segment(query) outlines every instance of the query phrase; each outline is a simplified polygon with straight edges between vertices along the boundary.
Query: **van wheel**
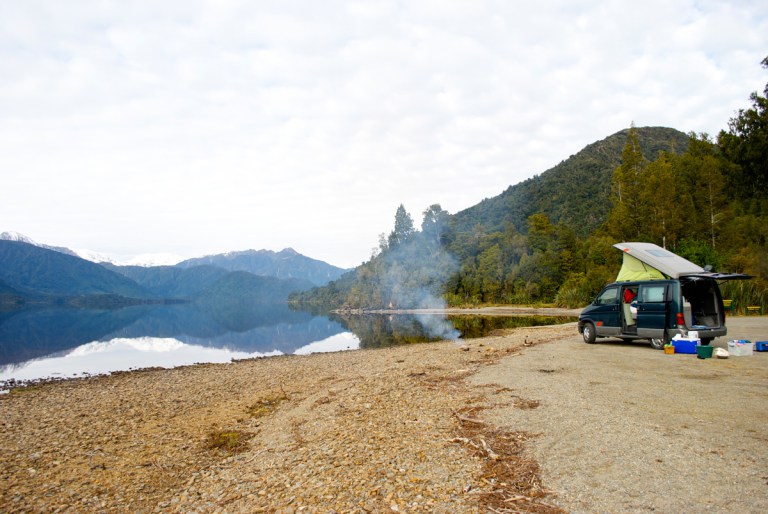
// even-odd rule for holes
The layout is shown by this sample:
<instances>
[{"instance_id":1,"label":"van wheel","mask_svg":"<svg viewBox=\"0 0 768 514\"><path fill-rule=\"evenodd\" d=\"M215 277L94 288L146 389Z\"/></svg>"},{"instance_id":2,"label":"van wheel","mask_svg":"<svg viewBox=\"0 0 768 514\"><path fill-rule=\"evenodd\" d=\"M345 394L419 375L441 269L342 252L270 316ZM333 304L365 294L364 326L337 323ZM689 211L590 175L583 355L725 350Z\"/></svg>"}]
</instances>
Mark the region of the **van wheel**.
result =
<instances>
[{"instance_id":1,"label":"van wheel","mask_svg":"<svg viewBox=\"0 0 768 514\"><path fill-rule=\"evenodd\" d=\"M668 344L670 340L668 333L665 331L663 336L660 338L654 338L650 339L651 347L658 350L662 350L665 344Z\"/></svg>"},{"instance_id":2,"label":"van wheel","mask_svg":"<svg viewBox=\"0 0 768 514\"><path fill-rule=\"evenodd\" d=\"M710 345L713 339L714 338L705 338L701 339L701 345Z\"/></svg>"},{"instance_id":3,"label":"van wheel","mask_svg":"<svg viewBox=\"0 0 768 514\"><path fill-rule=\"evenodd\" d=\"M582 332L583 338L586 343L591 344L595 343L596 339L596 334L594 324L590 322L586 322L583 327Z\"/></svg>"}]
</instances>

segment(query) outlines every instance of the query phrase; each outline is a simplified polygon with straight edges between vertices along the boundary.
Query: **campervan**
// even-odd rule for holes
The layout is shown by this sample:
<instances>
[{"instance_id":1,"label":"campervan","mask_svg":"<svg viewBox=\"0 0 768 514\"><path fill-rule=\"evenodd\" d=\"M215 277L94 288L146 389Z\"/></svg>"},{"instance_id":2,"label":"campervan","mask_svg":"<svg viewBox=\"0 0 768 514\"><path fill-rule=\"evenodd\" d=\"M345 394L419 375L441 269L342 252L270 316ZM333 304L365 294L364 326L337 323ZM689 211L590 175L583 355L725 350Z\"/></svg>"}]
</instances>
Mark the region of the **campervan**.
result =
<instances>
[{"instance_id":1,"label":"campervan","mask_svg":"<svg viewBox=\"0 0 768 514\"><path fill-rule=\"evenodd\" d=\"M623 264L616 281L606 286L580 314L578 328L586 343L595 343L598 338L614 337L625 340L648 339L653 348L660 349L676 335L684 336L693 331L697 332L702 344L710 344L714 338L726 335L725 313L718 281L752 278L748 275L715 273L705 269L669 251L651 243L626 242L612 245L623 252Z\"/></svg>"}]
</instances>

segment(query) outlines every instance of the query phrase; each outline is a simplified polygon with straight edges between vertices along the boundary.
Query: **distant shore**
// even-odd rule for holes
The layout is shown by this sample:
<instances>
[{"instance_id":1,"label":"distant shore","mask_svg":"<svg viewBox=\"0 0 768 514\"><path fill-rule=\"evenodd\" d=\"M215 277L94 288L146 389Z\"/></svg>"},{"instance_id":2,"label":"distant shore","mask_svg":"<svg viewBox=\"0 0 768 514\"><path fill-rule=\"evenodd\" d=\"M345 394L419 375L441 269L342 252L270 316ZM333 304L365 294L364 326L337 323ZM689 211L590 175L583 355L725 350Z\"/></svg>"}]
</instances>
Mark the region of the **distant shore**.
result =
<instances>
[{"instance_id":1,"label":"distant shore","mask_svg":"<svg viewBox=\"0 0 768 514\"><path fill-rule=\"evenodd\" d=\"M342 314L421 314L470 315L493 316L565 316L574 317L578 316L582 309L572 309L552 307L499 306L473 307L431 309L338 309L331 312Z\"/></svg>"}]
</instances>

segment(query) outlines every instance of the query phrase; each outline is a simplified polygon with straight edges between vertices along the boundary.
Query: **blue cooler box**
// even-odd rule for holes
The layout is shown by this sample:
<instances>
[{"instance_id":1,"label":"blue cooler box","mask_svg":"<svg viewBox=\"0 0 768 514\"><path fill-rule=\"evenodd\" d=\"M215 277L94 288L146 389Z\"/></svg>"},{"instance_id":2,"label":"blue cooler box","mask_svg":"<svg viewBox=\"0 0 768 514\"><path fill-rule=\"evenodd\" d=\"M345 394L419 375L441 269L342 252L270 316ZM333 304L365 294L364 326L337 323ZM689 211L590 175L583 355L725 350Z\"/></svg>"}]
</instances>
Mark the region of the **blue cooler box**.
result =
<instances>
[{"instance_id":1,"label":"blue cooler box","mask_svg":"<svg viewBox=\"0 0 768 514\"><path fill-rule=\"evenodd\" d=\"M696 345L700 343L700 339L673 339L671 342L675 349L675 353L688 354L696 354Z\"/></svg>"},{"instance_id":2,"label":"blue cooler box","mask_svg":"<svg viewBox=\"0 0 768 514\"><path fill-rule=\"evenodd\" d=\"M759 352L768 352L768 341L757 341L755 344L755 350Z\"/></svg>"}]
</instances>

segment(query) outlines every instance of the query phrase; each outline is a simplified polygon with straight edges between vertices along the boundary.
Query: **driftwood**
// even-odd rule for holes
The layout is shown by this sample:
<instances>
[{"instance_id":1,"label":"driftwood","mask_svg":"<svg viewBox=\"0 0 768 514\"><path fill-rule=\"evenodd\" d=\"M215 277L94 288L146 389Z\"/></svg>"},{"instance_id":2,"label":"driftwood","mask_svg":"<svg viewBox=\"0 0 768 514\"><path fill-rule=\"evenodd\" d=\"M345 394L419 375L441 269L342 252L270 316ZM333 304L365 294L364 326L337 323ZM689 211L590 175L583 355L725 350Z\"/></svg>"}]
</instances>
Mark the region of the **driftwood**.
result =
<instances>
[{"instance_id":1,"label":"driftwood","mask_svg":"<svg viewBox=\"0 0 768 514\"><path fill-rule=\"evenodd\" d=\"M464 423L464 422L478 424L484 425L485 421L478 419L474 418L470 418L462 416L455 411L453 411L454 416L461 422Z\"/></svg>"},{"instance_id":2,"label":"driftwood","mask_svg":"<svg viewBox=\"0 0 768 514\"><path fill-rule=\"evenodd\" d=\"M480 444L477 444L468 438L462 437L456 437L450 440L450 442L458 442L466 444L478 450L484 451L488 457L493 460L497 460L501 458L498 454L491 449L484 439L480 439Z\"/></svg>"}]
</instances>

